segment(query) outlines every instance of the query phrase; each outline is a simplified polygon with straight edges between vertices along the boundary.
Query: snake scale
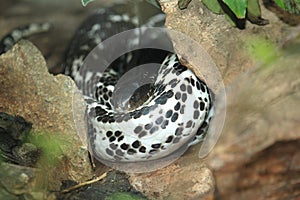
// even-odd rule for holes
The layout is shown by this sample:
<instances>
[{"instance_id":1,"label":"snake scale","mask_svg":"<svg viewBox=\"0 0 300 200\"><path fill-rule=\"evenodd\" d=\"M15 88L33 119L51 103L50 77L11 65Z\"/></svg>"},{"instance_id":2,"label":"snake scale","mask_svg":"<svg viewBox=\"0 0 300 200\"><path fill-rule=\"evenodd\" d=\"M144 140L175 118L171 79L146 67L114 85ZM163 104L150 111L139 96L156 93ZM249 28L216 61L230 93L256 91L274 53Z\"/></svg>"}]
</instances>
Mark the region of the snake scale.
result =
<instances>
[{"instance_id":1,"label":"snake scale","mask_svg":"<svg viewBox=\"0 0 300 200\"><path fill-rule=\"evenodd\" d=\"M98 81L89 85L90 91L84 93L87 107L87 114L89 118L89 140L91 149L96 157L114 162L130 162L154 160L168 156L183 146L189 146L202 141L207 131L210 120L213 115L213 110L211 92L205 83L195 76L193 72L181 64L176 54L156 49L142 49L126 53L114 61L106 71L97 73L86 70L81 70L85 58L98 44L114 34L140 26L155 26L164 21L164 14L159 14L152 17L142 24L138 24L136 18L126 13L120 14L109 8L99 10L84 21L75 34L66 53L65 68L65 74L70 75L81 90L83 83L89 82L91 78ZM144 101L133 108L120 110L113 105L112 99L116 84L121 76L127 71L135 66L149 62L150 60L160 64L154 83L147 87L149 91ZM44 24L33 24L13 31L1 40L0 47L2 52L6 51L18 40L33 33L45 31L50 27Z\"/></svg>"}]
</instances>

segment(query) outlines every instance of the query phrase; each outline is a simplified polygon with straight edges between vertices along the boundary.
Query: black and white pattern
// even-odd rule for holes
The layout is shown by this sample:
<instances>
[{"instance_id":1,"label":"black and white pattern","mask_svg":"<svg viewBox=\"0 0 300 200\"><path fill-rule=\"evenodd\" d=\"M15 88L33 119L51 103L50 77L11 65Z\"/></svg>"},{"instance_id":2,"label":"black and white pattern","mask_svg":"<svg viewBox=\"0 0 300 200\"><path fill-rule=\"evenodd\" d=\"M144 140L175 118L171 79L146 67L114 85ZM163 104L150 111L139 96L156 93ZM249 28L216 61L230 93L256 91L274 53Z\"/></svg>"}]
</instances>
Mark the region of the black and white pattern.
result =
<instances>
[{"instance_id":1,"label":"black and white pattern","mask_svg":"<svg viewBox=\"0 0 300 200\"><path fill-rule=\"evenodd\" d=\"M3 38L0 42L0 54L1 54L7 51L18 41L24 38L26 38L34 34L45 32L49 30L51 26L51 24L49 23L33 23L22 27L18 28L10 32L10 33L3 37Z\"/></svg>"},{"instance_id":2,"label":"black and white pattern","mask_svg":"<svg viewBox=\"0 0 300 200\"><path fill-rule=\"evenodd\" d=\"M84 68L84 58L100 43L111 36L126 30L138 27L137 17L126 14L118 14L111 8L99 10L82 24L74 36L66 54L65 67L65 73L72 77L85 96L90 129L89 133L90 146L95 157L114 162L129 162L155 160L168 156L183 146L187 146L195 144L202 140L206 133L213 110L210 92L206 84L196 77L194 73L180 63L176 54L157 49L144 49L128 52L121 56L112 63L108 69L103 72L94 72ZM117 81L127 71L134 67L149 62L160 63L154 83L148 87L147 99L136 106L128 106L132 109L119 109L111 102ZM164 14L157 14L139 26L143 27L156 26L164 22ZM132 38L119 45L134 45L139 43L139 32ZM148 37L159 38L161 37L151 35Z\"/></svg>"},{"instance_id":3,"label":"black and white pattern","mask_svg":"<svg viewBox=\"0 0 300 200\"><path fill-rule=\"evenodd\" d=\"M102 9L86 21L77 32L70 47L67 63L67 73L73 76L78 85L82 85L85 90L87 105L87 112L89 116L91 126L90 137L90 144L94 154L98 158L111 161L129 162L153 160L165 157L171 154L184 145L190 145L195 144L202 140L208 127L209 121L212 114L212 101L210 96L210 92L205 83L198 79L193 72L181 64L175 54L163 52L162 50L142 50L126 53L112 64L110 69L102 73L93 73L85 70L81 71L79 67L82 67L84 58L98 43L119 32L137 27L136 17L131 18L126 14L119 15L108 9ZM132 110L118 110L112 103L112 95L114 91L114 87L119 77L127 70L133 67L154 60L161 63L156 79L152 87L153 91L150 97L144 102L136 108ZM147 23L143 24L144 27L163 22L163 15L159 14L150 19ZM121 45L132 45L140 37L137 35ZM93 85L85 83L91 80L91 76L98 81ZM88 89L83 85L89 85Z\"/></svg>"}]
</instances>

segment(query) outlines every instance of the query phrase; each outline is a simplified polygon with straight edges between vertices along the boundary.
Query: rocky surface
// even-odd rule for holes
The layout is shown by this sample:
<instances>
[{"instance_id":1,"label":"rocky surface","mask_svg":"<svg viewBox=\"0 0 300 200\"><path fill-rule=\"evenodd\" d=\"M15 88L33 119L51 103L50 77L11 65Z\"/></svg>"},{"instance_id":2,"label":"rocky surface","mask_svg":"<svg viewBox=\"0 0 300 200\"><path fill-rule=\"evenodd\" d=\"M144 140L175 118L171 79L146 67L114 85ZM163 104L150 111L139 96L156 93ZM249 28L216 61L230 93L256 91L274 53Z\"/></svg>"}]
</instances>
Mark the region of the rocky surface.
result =
<instances>
[{"instance_id":1,"label":"rocky surface","mask_svg":"<svg viewBox=\"0 0 300 200\"><path fill-rule=\"evenodd\" d=\"M60 193L58 193L57 198L59 200L77 199L84 200L99 199L112 200L116 199L117 200L147 200L140 193L133 189L124 173L115 170L106 174L105 180L95 182L91 184L85 185L73 190L66 192L69 188L75 185L75 187L78 183L71 181L64 181L61 188L62 189Z\"/></svg>"},{"instance_id":2,"label":"rocky surface","mask_svg":"<svg viewBox=\"0 0 300 200\"><path fill-rule=\"evenodd\" d=\"M198 158L194 162L190 162L183 156L174 163L166 167L153 172L138 174L131 174L129 179L134 188L143 193L150 199L170 199L174 200L189 199L212 199L214 191L214 184L215 184L212 172L204 165L198 162Z\"/></svg>"},{"instance_id":3,"label":"rocky surface","mask_svg":"<svg viewBox=\"0 0 300 200\"><path fill-rule=\"evenodd\" d=\"M230 25L222 15L216 15L207 10L199 1L193 0L186 10L178 10L176 1L167 1L161 0L162 7L167 14L167 21L166 26L174 30L184 33L197 42L209 53L216 65L227 87L227 103L226 107L219 106L219 110L226 109L226 121L218 144L206 160L198 159L200 145L190 148L182 157L172 164L154 172L139 174L130 174L130 182L137 189L142 192L150 199L211 199L215 198L248 199L258 198L291 199L299 197L299 127L299 81L296 77L299 73L299 60L297 54L290 56L285 60L272 64L269 68L258 67L246 51L247 38L256 35L271 41L278 45L295 29L278 20L274 14L263 9L263 17L269 19L270 24L262 27L247 23L245 30L240 30ZM8 113L20 115L33 124L33 128L41 134L46 129L48 134L53 134L60 138L69 138L61 148L63 153L59 157L59 165L43 174L49 174L49 187L58 190L61 180L70 179L80 182L87 179L92 175L86 150L81 148L82 144L76 134L76 128L73 122L71 99L74 91L74 86L71 80L63 76L53 76L47 73L46 65L40 53L30 43L22 42L10 52L0 57L0 85L0 110ZM59 61L73 31L88 12L84 12L79 7L62 12L54 6L47 7L47 12L41 8L45 5L40 4L33 7L27 5L28 1L20 1L19 6L10 6L8 1L4 4L8 7L0 15L8 20L0 21L1 26L0 35L21 23L25 24L31 21L35 15L35 21L46 21L42 19L59 20L58 27L46 38L37 37L33 38L40 46L47 59L49 66L53 66ZM174 39L176 49L185 61L193 68L193 64L188 56L191 52L183 47ZM34 15L31 9L40 10ZM25 20L20 22L20 16ZM216 92L218 97L218 86Z\"/></svg>"},{"instance_id":4,"label":"rocky surface","mask_svg":"<svg viewBox=\"0 0 300 200\"><path fill-rule=\"evenodd\" d=\"M247 41L252 36L263 38L272 42L276 45L280 45L293 31L297 32L297 28L290 27L279 20L274 14L263 9L263 17L270 20L270 24L262 27L248 23L243 31L230 25L222 15L216 15L207 10L199 1L192 1L187 10L178 10L176 1L166 1L160 0L162 7L167 16L166 26L171 29L185 34L200 44L209 54L215 62L227 88L227 104L217 103L217 112L222 113L226 112L225 126L221 133L221 137L212 153L204 160L199 158L199 145L192 148L176 162L165 168L149 174L132 175L131 179L134 186L144 192L151 199L208 199L217 198L240 199L267 198L280 199L284 198L291 199L299 197L299 161L299 152L296 148L299 142L299 96L299 79L296 74L299 74L299 54L291 56L287 59L273 63L268 67L263 66L255 68L255 62L246 50ZM188 56L191 51L185 46L180 45L180 40L175 37L174 41L176 50L183 59L195 72L199 71ZM193 180L205 180L204 183L208 186L210 174L214 174L216 186L210 185L206 191L200 189L194 193L190 190L197 185ZM217 118L211 123L212 128L218 127L223 120ZM212 172L201 175L202 171L199 166ZM220 88L216 87L216 97L220 96ZM203 78L203 73L198 73L199 77ZM214 134L211 130L210 134Z\"/></svg>"},{"instance_id":5,"label":"rocky surface","mask_svg":"<svg viewBox=\"0 0 300 200\"><path fill-rule=\"evenodd\" d=\"M233 26L225 19L224 15L217 15L208 10L200 1L192 0L187 9L181 11L177 6L177 0L166 1L161 0L162 9L167 14L166 21L166 27L173 30L183 33L201 45L208 53L212 58L219 70L226 85L233 81L236 77L238 75L246 71L256 64L245 50L245 47L248 39L252 36L260 37L271 41L277 44L285 38L294 28L282 22L272 13L262 7L263 18L269 19L270 24L265 26L258 26L247 22L245 29L239 29ZM175 42L175 50L183 57L187 56L189 51L180 46L177 48L179 42ZM194 71L198 71L196 67Z\"/></svg>"},{"instance_id":6,"label":"rocky surface","mask_svg":"<svg viewBox=\"0 0 300 200\"><path fill-rule=\"evenodd\" d=\"M220 139L212 152L204 162L212 169L216 179L216 188L214 198L245 199L265 199L269 198L276 199L293 199L299 196L299 151L296 147L299 143L300 134L299 127L299 77L297 77L300 68L299 57L299 28L291 27L278 20L276 16L263 8L263 16L271 21L269 25L261 27L247 23L243 31L229 25L222 16L212 14L202 5L196 1L192 1L187 10L182 11L178 10L176 1L161 1L163 9L167 14L166 26L174 30L184 33L198 42L210 55L215 62L223 78L226 87L227 105L217 103L217 113L227 113ZM285 53L276 55L279 59L265 65L256 65L245 49L245 42L251 37L261 37L279 46L285 41L298 34L298 39L293 38L293 44ZM193 152L194 148L184 156L188 163L196 162L198 154ZM176 49L186 61L187 49L180 46ZM218 114L210 125L214 128L218 126L222 119ZM197 71L196 67L191 64L191 68ZM221 94L216 92L217 100ZM178 42L175 38L175 48ZM188 176L184 179L193 178Z\"/></svg>"},{"instance_id":7,"label":"rocky surface","mask_svg":"<svg viewBox=\"0 0 300 200\"><path fill-rule=\"evenodd\" d=\"M48 192L46 188L47 183L45 177L42 176L48 172L38 170L38 169L11 164L5 163L1 163L0 181L1 185L0 190L0 198L8 200L17 200L21 198L32 200L44 199L53 200L55 199L55 195Z\"/></svg>"},{"instance_id":8,"label":"rocky surface","mask_svg":"<svg viewBox=\"0 0 300 200\"><path fill-rule=\"evenodd\" d=\"M74 123L72 105L74 94L77 90L72 80L68 77L61 75L54 76L48 73L47 67L44 59L41 53L30 42L24 41L20 41L12 50L0 56L0 73L1 77L0 84L0 110L3 112L24 117L27 121L32 123L32 134L36 136L42 136L46 140L49 140L44 143L50 145L56 142L59 144L59 153L53 156L59 161L56 165L50 167L45 165L45 179L48 179L48 186L50 190L58 190L61 180L68 179L75 180L79 182L91 177L92 173L87 151L78 136L76 127Z\"/></svg>"},{"instance_id":9,"label":"rocky surface","mask_svg":"<svg viewBox=\"0 0 300 200\"><path fill-rule=\"evenodd\" d=\"M299 78L300 68L300 36L285 53L278 54L278 59L270 63L255 68L246 74L239 77L230 86L227 90L227 103L226 107L221 108L222 112L226 112L226 118L222 134L217 145L207 159L206 162L213 168L218 189L216 195L221 198L224 197L232 199L251 199L255 198L262 199L296 199L300 197L299 182L300 184L300 164L299 160L300 156L299 146L300 142L300 120L299 116L300 82Z\"/></svg>"}]
</instances>

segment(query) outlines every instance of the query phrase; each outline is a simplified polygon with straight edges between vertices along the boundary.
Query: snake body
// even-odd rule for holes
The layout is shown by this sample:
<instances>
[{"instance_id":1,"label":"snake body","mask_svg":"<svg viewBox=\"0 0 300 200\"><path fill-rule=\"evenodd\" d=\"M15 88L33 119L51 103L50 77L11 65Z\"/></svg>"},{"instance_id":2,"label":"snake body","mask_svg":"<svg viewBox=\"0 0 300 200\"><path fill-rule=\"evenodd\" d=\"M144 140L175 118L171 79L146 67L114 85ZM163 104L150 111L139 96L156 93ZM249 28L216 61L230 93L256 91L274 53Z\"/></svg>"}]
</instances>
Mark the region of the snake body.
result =
<instances>
[{"instance_id":1,"label":"snake body","mask_svg":"<svg viewBox=\"0 0 300 200\"><path fill-rule=\"evenodd\" d=\"M93 78L96 82L90 86L90 90L84 93L87 107L87 114L89 118L89 142L94 155L98 158L114 162L130 162L154 160L168 156L183 146L189 146L197 143L204 138L211 118L213 114L212 100L210 91L206 84L198 78L192 71L181 64L176 54L152 49L129 52L117 59L107 71L97 73L81 70L85 58L93 48L110 36L129 29L137 27L136 19L125 13L120 15L108 8L99 10L83 23L76 32L67 51L65 64L66 74L71 76L80 89L84 90L82 86ZM155 81L150 87L152 92L145 100L133 109L119 110L112 103L112 98L117 81L125 71L148 60L154 60L160 64ZM141 26L153 26L163 21L164 16L160 13L146 22Z\"/></svg>"}]
</instances>

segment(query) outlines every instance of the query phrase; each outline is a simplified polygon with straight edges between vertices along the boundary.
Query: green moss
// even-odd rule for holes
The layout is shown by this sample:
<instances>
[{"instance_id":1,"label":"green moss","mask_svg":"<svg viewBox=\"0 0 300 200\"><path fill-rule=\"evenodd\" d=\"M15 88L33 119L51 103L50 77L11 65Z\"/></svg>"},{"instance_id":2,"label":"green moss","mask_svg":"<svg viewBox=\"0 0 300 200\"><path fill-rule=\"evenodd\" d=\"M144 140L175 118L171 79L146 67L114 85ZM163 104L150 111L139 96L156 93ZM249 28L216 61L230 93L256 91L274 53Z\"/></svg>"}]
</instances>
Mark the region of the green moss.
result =
<instances>
[{"instance_id":1,"label":"green moss","mask_svg":"<svg viewBox=\"0 0 300 200\"><path fill-rule=\"evenodd\" d=\"M44 167L51 167L56 165L59 159L63 154L63 152L61 148L67 144L66 139L65 141L61 135L62 134L50 133L47 131L43 131L39 132L31 132L27 138L26 141L35 145L41 152L40 157L38 161L38 165L43 168Z\"/></svg>"},{"instance_id":2,"label":"green moss","mask_svg":"<svg viewBox=\"0 0 300 200\"><path fill-rule=\"evenodd\" d=\"M252 37L248 39L246 39L246 44L245 46L248 53L256 62L263 63L268 63L272 62L277 59L276 58L278 53L278 51L275 45L275 44L268 40L258 37Z\"/></svg>"}]
</instances>

